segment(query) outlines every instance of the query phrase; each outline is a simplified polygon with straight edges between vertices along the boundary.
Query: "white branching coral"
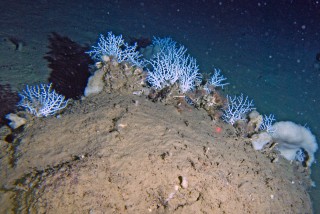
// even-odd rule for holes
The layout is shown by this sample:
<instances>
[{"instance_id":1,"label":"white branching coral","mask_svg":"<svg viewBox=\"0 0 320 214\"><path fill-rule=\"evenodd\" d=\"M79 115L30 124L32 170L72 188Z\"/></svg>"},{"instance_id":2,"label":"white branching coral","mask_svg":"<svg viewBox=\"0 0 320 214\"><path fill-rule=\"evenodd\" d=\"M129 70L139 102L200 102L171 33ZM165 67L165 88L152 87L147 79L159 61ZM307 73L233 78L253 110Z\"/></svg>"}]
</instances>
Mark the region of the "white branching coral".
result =
<instances>
[{"instance_id":1,"label":"white branching coral","mask_svg":"<svg viewBox=\"0 0 320 214\"><path fill-rule=\"evenodd\" d=\"M170 86L177 82L179 86L181 93L185 93L188 91L193 90L195 86L200 84L202 78L199 72L198 66L195 59L190 56L185 54L187 50L184 46L177 47L175 42L173 42L170 38L160 39L156 38L154 42L160 47L160 52L155 55L152 59L147 62L151 65L151 70L148 69L148 73L147 80L153 88L158 89L162 89L165 87Z\"/></svg>"},{"instance_id":2,"label":"white branching coral","mask_svg":"<svg viewBox=\"0 0 320 214\"><path fill-rule=\"evenodd\" d=\"M271 115L264 115L263 118L263 122L261 124L259 128L260 129L258 130L265 131L270 134L274 133L275 132L275 128L273 127L273 123L276 121L273 114L269 114Z\"/></svg>"},{"instance_id":3,"label":"white branching coral","mask_svg":"<svg viewBox=\"0 0 320 214\"><path fill-rule=\"evenodd\" d=\"M21 91L23 92L18 95L21 97L21 101L19 102L18 106L25 107L26 111L36 116L37 117L47 117L47 116L56 114L59 111L63 109L67 106L68 102L63 95L61 95L55 92L55 90L52 90L52 84L39 84L41 85L33 86L29 86L27 85L25 90Z\"/></svg>"},{"instance_id":4,"label":"white branching coral","mask_svg":"<svg viewBox=\"0 0 320 214\"><path fill-rule=\"evenodd\" d=\"M243 98L243 94L239 95L241 96L234 96L233 98L228 95L227 96L227 107L223 112L222 119L226 122L230 124L234 125L234 123L240 120L245 120L246 114L247 113L252 110L255 109L253 104L253 100L249 100L248 97Z\"/></svg>"},{"instance_id":5,"label":"white branching coral","mask_svg":"<svg viewBox=\"0 0 320 214\"><path fill-rule=\"evenodd\" d=\"M132 46L131 46L124 42L122 35L116 36L110 32L108 32L108 34L105 38L105 36L101 34L99 40L97 44L97 46L92 46L92 50L87 52L85 52L91 56L93 60L97 61L101 61L103 56L108 55L106 56L111 56L113 57L120 63L125 61L131 63L136 66L143 67L144 64L142 60L140 59L142 55L136 50L137 48L137 43L136 43Z\"/></svg>"},{"instance_id":6,"label":"white branching coral","mask_svg":"<svg viewBox=\"0 0 320 214\"><path fill-rule=\"evenodd\" d=\"M230 84L222 81L228 80L224 76L220 74L222 70L214 68L214 74L212 76L205 85L204 88L205 89L207 93L211 93L214 88L219 87L223 88L224 86Z\"/></svg>"},{"instance_id":7,"label":"white branching coral","mask_svg":"<svg viewBox=\"0 0 320 214\"><path fill-rule=\"evenodd\" d=\"M173 47L165 52L161 52L157 54L154 58L147 62L151 65L152 69L151 72L148 68L148 73L147 80L151 85L154 88L159 90L171 85L178 81L180 74L180 66L179 61L182 56L186 51L186 50L182 45L178 50L174 47Z\"/></svg>"},{"instance_id":8,"label":"white branching coral","mask_svg":"<svg viewBox=\"0 0 320 214\"><path fill-rule=\"evenodd\" d=\"M176 47L176 42L169 37L161 38L157 37L153 37L152 44L154 46L159 48L161 52L166 52L173 47Z\"/></svg>"},{"instance_id":9,"label":"white branching coral","mask_svg":"<svg viewBox=\"0 0 320 214\"><path fill-rule=\"evenodd\" d=\"M189 56L189 55L187 56L182 58L181 63L180 69L179 84L180 91L183 93L187 93L186 92L194 89L196 87L194 86L200 85L201 81L202 81L202 77L198 71L199 71L198 66L195 59Z\"/></svg>"}]
</instances>

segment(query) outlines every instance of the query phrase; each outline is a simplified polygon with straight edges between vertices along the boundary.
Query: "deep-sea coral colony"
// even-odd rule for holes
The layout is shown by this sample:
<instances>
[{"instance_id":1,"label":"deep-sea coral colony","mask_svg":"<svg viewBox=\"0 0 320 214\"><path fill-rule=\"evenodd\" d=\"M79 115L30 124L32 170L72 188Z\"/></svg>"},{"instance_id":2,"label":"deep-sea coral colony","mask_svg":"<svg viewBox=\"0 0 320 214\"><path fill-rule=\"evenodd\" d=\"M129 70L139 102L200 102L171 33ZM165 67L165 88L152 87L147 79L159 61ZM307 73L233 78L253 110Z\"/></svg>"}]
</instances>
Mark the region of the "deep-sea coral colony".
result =
<instances>
[{"instance_id":1,"label":"deep-sea coral colony","mask_svg":"<svg viewBox=\"0 0 320 214\"><path fill-rule=\"evenodd\" d=\"M183 46L177 47L176 43L170 38L158 39L160 38L153 38L153 45L159 47L159 52L154 55L148 62L151 66L151 70L147 69L148 71L147 81L154 89L160 90L168 86L172 86L173 84L178 83L181 93L186 93L186 92L194 89L196 85L200 85L202 78L199 72L198 66L195 59L188 54L187 56L186 53L187 49Z\"/></svg>"},{"instance_id":2,"label":"deep-sea coral colony","mask_svg":"<svg viewBox=\"0 0 320 214\"><path fill-rule=\"evenodd\" d=\"M271 134L275 132L275 128L272 126L274 121L276 121L273 114L269 114L271 115L265 115L263 116L263 120L259 128L260 131L266 131L267 133Z\"/></svg>"},{"instance_id":3,"label":"deep-sea coral colony","mask_svg":"<svg viewBox=\"0 0 320 214\"><path fill-rule=\"evenodd\" d=\"M39 85L33 86L29 86L27 85L25 90L21 91L23 92L18 95L21 97L21 101L19 102L18 106L24 107L27 111L28 112L36 116L37 117L46 117L50 115L54 115L59 111L63 109L67 106L68 102L63 95L61 95L55 92L55 90L52 90L52 84L41 84Z\"/></svg>"},{"instance_id":4,"label":"deep-sea coral colony","mask_svg":"<svg viewBox=\"0 0 320 214\"><path fill-rule=\"evenodd\" d=\"M214 72L212 76L204 86L204 90L209 94L210 93L215 89L213 88L219 87L223 88L224 86L230 84L222 81L228 80L224 76L219 73L221 73L220 69L218 69L214 68Z\"/></svg>"},{"instance_id":5,"label":"deep-sea coral colony","mask_svg":"<svg viewBox=\"0 0 320 214\"><path fill-rule=\"evenodd\" d=\"M124 42L124 40L121 35L117 36L113 35L112 32L108 32L108 34L105 38L105 36L101 34L99 40L97 44L97 46L92 46L92 50L87 52L85 52L91 56L93 60L97 61L101 61L103 56L110 56L114 58L118 63L124 62L128 62L134 65L139 67L143 67L144 63L143 60L140 59L142 55L137 51L136 52L137 46L136 42L133 46L131 46Z\"/></svg>"},{"instance_id":6,"label":"deep-sea coral colony","mask_svg":"<svg viewBox=\"0 0 320 214\"><path fill-rule=\"evenodd\" d=\"M157 48L159 49L158 52L161 52L159 51L166 53L168 50L169 49L173 48L171 47L176 47L176 45L177 43L169 37L161 38L157 37L153 37L152 44L157 50ZM184 49L185 51L187 50L185 49ZM186 52L182 53L183 54Z\"/></svg>"},{"instance_id":7,"label":"deep-sea coral colony","mask_svg":"<svg viewBox=\"0 0 320 214\"><path fill-rule=\"evenodd\" d=\"M140 59L141 55L136 51L137 45L131 46L124 42L121 35L116 36L109 32L107 37L101 35L97 46L93 46L93 50L86 52L96 61L102 61L104 56L108 56L115 60L119 63L124 62L128 62L133 65L141 67L146 65L148 74L146 80L152 88L159 90L176 85L179 87L180 93L184 94L192 90L201 83L202 79L195 59L186 54L187 49L183 46L179 45L170 38L158 38L154 37L153 42L153 51L156 52L150 60L144 61ZM253 105L253 101L242 95L231 97L227 94L227 105L223 112L222 119L226 122L233 125L239 121L244 121L246 118L246 114L254 109ZM64 105L60 100L60 107L53 107L53 111L44 111L42 106L50 106L50 102L45 104L39 99L41 92L38 91L43 91L45 95L50 94L42 85L41 88L28 88L25 92L25 101L20 105L26 107L28 111L36 115L44 116L52 114L56 111L65 107L66 103ZM317 147L310 150L308 146L302 146L302 149L298 147L294 149L293 157L286 157L287 150L283 151L282 147L278 148L283 155L289 160L296 160L302 162L306 161L306 151L310 157L306 165L310 166L314 159L312 154L316 151ZM220 74L220 70L214 68L214 73L203 88L209 95L214 91L216 87L223 87L229 83L223 82L227 79ZM261 134L272 135L272 139L278 130L272 123L275 122L274 115L263 116L263 121L259 128L260 131L266 131ZM185 99L189 104L194 102L186 95L184 95ZM313 144L317 146L315 140Z\"/></svg>"},{"instance_id":8,"label":"deep-sea coral colony","mask_svg":"<svg viewBox=\"0 0 320 214\"><path fill-rule=\"evenodd\" d=\"M254 110L253 100L249 100L248 97L245 97L245 99L242 93L240 96L234 96L233 98L228 95L227 96L227 107L223 112L222 119L226 122L232 125L233 125L238 121L245 120L246 114L247 113L253 110Z\"/></svg>"}]
</instances>

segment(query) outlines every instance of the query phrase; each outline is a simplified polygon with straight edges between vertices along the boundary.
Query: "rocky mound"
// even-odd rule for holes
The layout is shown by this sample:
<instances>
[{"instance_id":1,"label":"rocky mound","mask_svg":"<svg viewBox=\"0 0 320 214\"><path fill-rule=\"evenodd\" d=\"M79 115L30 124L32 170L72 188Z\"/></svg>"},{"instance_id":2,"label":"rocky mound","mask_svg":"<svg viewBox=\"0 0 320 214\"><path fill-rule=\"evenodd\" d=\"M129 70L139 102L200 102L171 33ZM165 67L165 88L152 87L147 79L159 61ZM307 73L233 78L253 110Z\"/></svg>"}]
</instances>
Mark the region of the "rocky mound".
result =
<instances>
[{"instance_id":1,"label":"rocky mound","mask_svg":"<svg viewBox=\"0 0 320 214\"><path fill-rule=\"evenodd\" d=\"M31 120L24 126L24 130L16 131L14 142L1 141L1 188L0 196L1 204L0 213L164 213L238 213L312 213L311 203L307 190L310 184L307 169L296 163L290 163L282 158L269 147L262 152L254 150L249 139L236 134L233 126L217 121L213 122L205 110L191 107L182 108L163 102L153 102L144 95L136 96L127 84L116 84L125 90L110 87L111 82L100 94L90 96L83 100L75 102L58 118L38 118ZM115 75L105 75L105 80ZM121 78L127 83L128 78Z\"/></svg>"}]
</instances>

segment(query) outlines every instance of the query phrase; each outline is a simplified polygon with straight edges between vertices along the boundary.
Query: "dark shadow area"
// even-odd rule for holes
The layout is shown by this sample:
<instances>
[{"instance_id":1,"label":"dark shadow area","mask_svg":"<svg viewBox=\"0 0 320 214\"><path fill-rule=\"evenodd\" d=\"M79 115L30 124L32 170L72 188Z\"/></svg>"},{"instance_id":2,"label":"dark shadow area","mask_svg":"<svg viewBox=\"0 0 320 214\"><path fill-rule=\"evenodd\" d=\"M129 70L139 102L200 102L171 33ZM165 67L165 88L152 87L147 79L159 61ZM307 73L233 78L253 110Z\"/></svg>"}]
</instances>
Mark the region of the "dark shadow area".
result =
<instances>
[{"instance_id":1,"label":"dark shadow area","mask_svg":"<svg viewBox=\"0 0 320 214\"><path fill-rule=\"evenodd\" d=\"M12 91L11 88L12 87L8 84L3 84L5 85L0 84L0 125L4 125L6 122L5 115L15 111L17 107L17 102L19 101L19 97L17 93Z\"/></svg>"},{"instance_id":2,"label":"dark shadow area","mask_svg":"<svg viewBox=\"0 0 320 214\"><path fill-rule=\"evenodd\" d=\"M92 59L84 52L88 50L88 46L82 46L71 40L70 38L62 36L57 33L53 32L49 37L49 45L48 47L50 50L44 58L49 62L49 66L52 70L50 74L49 80L53 85L53 89L55 89L59 94L63 94L66 98L79 99L83 94L85 88L87 84L87 81L90 75L89 69L89 65L93 63Z\"/></svg>"}]
</instances>

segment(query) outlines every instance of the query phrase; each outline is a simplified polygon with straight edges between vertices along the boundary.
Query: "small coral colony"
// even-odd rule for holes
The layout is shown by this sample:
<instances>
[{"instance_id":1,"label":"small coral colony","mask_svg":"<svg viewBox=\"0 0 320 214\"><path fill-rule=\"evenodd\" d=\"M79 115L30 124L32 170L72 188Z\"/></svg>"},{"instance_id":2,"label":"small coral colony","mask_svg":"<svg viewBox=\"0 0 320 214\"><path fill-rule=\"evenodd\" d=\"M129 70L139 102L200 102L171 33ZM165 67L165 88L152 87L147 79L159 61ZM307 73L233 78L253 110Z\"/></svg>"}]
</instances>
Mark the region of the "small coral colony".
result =
<instances>
[{"instance_id":1,"label":"small coral colony","mask_svg":"<svg viewBox=\"0 0 320 214\"><path fill-rule=\"evenodd\" d=\"M230 96L222 97L218 90L229 84L219 69L214 68L212 76L204 81L200 73L196 59L189 55L185 47L178 44L170 38L153 38L151 45L139 49L137 43L130 45L123 40L122 35L117 36L110 32L106 35L101 35L97 43L91 50L87 52L96 63L96 67L99 69L106 63L115 63L128 65L133 68L140 68L144 76L143 80L141 84L144 90L132 93L139 95L144 94L153 101L171 102L175 104L179 111L192 108L204 108L215 122L220 118L225 122L232 125L243 134L252 138L254 149L259 150L272 141L272 135L277 131L274 125L275 120L273 114L262 116L255 109L252 100L242 94L238 96ZM43 84L36 86L27 86L20 94L21 99L18 106L22 107L29 113L39 117L45 117L56 114L67 106L68 102L63 95L58 94L52 89L51 84ZM303 142L297 145L291 151L279 149L280 153L289 160L296 160L309 167L313 161L313 154L318 147L314 140L316 146L310 150L308 146L304 146ZM301 128L305 128L295 124Z\"/></svg>"}]
</instances>

